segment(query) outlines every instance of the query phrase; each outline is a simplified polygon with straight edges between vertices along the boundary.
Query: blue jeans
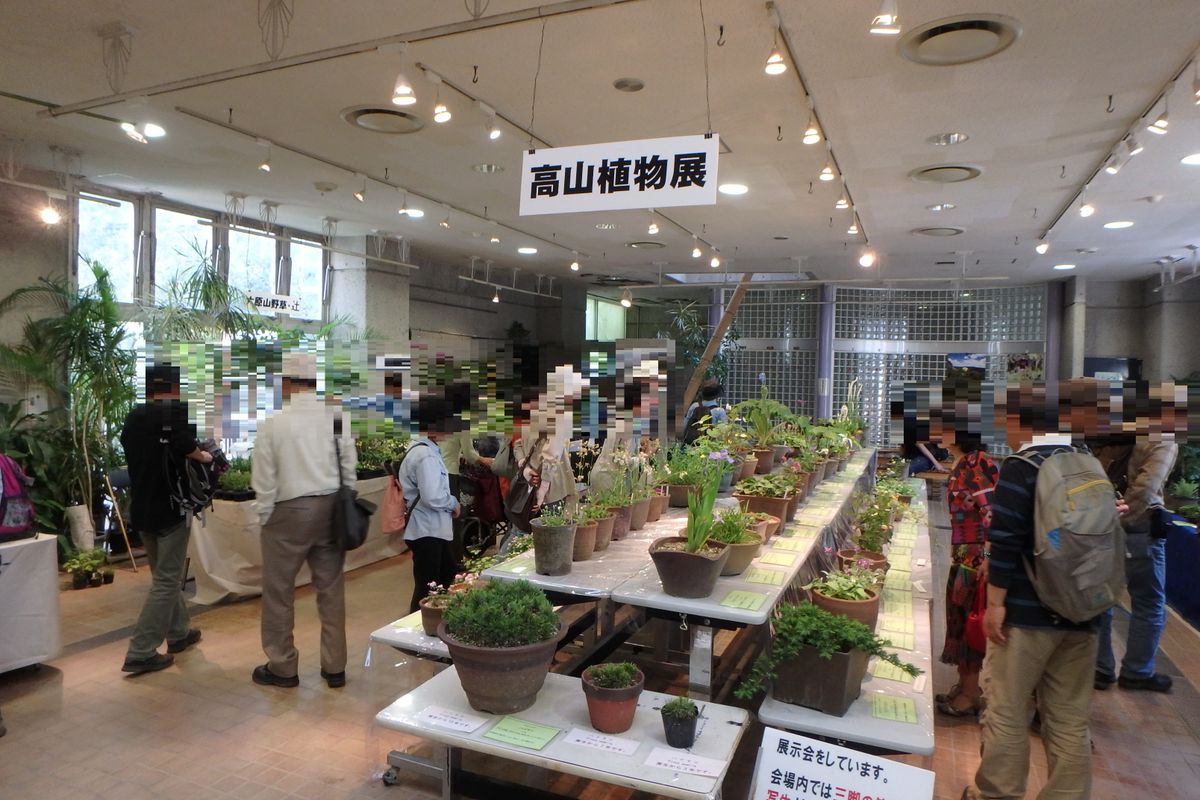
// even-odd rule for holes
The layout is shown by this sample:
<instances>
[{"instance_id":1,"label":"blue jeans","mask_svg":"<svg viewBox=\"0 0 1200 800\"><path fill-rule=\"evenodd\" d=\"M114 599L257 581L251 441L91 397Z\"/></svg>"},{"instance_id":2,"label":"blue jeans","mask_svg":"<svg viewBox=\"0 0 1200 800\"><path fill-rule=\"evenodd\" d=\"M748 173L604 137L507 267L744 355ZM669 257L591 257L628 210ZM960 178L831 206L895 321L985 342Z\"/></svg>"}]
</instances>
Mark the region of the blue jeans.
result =
<instances>
[{"instance_id":1,"label":"blue jeans","mask_svg":"<svg viewBox=\"0 0 1200 800\"><path fill-rule=\"evenodd\" d=\"M1130 678L1147 678L1155 674L1155 659L1160 637L1166 622L1165 597L1165 540L1152 538L1149 534L1131 534L1127 535L1126 579L1131 602L1131 614L1126 653L1121 666L1121 675ZM1101 617L1096 671L1111 677L1116 677L1116 667L1111 644L1112 609Z\"/></svg>"}]
</instances>

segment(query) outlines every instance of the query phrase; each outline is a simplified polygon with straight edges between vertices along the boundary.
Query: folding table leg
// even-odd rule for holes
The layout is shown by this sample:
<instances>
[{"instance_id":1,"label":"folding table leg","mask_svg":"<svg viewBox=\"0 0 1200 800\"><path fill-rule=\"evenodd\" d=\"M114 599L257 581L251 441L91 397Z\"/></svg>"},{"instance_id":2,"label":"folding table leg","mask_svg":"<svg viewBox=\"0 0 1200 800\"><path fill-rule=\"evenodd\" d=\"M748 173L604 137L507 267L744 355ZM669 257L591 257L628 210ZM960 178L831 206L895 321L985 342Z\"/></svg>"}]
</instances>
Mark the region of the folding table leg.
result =
<instances>
[{"instance_id":1,"label":"folding table leg","mask_svg":"<svg viewBox=\"0 0 1200 800\"><path fill-rule=\"evenodd\" d=\"M442 775L442 790L443 800L453 800L454 794L454 783L456 774L461 768L461 762L462 750L456 747L445 747L445 764Z\"/></svg>"},{"instance_id":2,"label":"folding table leg","mask_svg":"<svg viewBox=\"0 0 1200 800\"><path fill-rule=\"evenodd\" d=\"M708 700L712 698L713 649L713 629L709 626L691 625L691 646L689 660L689 694L693 699Z\"/></svg>"}]
</instances>

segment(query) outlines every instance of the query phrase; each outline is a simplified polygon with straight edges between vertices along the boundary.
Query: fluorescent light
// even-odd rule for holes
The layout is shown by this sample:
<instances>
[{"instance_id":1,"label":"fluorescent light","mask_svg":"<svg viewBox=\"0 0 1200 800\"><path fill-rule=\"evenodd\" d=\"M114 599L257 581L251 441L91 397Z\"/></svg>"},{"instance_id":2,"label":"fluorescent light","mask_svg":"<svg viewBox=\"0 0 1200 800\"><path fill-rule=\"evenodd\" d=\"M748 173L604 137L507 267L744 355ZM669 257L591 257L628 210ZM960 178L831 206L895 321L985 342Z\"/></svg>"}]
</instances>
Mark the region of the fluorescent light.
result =
<instances>
[{"instance_id":1,"label":"fluorescent light","mask_svg":"<svg viewBox=\"0 0 1200 800\"><path fill-rule=\"evenodd\" d=\"M1181 159L1181 163L1185 165L1200 166L1200 152L1185 156Z\"/></svg>"},{"instance_id":2,"label":"fluorescent light","mask_svg":"<svg viewBox=\"0 0 1200 800\"><path fill-rule=\"evenodd\" d=\"M860 257L858 261L859 265L864 268L869 268L875 263L876 257L872 251L865 251Z\"/></svg>"},{"instance_id":3,"label":"fluorescent light","mask_svg":"<svg viewBox=\"0 0 1200 800\"><path fill-rule=\"evenodd\" d=\"M52 205L48 205L40 209L39 216L42 222L47 225L56 225L60 223L62 219L60 212Z\"/></svg>"},{"instance_id":4,"label":"fluorescent light","mask_svg":"<svg viewBox=\"0 0 1200 800\"><path fill-rule=\"evenodd\" d=\"M1086 218L1091 217L1095 212L1095 206L1089 202L1085 202L1079 209L1079 213L1081 217Z\"/></svg>"},{"instance_id":5,"label":"fluorescent light","mask_svg":"<svg viewBox=\"0 0 1200 800\"><path fill-rule=\"evenodd\" d=\"M537 248L528 246L524 246L517 248L517 253L524 255L532 255L537 254L538 251Z\"/></svg>"},{"instance_id":6,"label":"fluorescent light","mask_svg":"<svg viewBox=\"0 0 1200 800\"><path fill-rule=\"evenodd\" d=\"M1039 241L1035 248L1035 250L1039 255L1043 255L1049 251L1050 245L1048 241L1043 239Z\"/></svg>"},{"instance_id":7,"label":"fluorescent light","mask_svg":"<svg viewBox=\"0 0 1200 800\"><path fill-rule=\"evenodd\" d=\"M1121 220L1123 221L1114 221L1103 224L1104 229L1115 230L1125 229L1131 227L1135 224L1133 221Z\"/></svg>"},{"instance_id":8,"label":"fluorescent light","mask_svg":"<svg viewBox=\"0 0 1200 800\"><path fill-rule=\"evenodd\" d=\"M883 0L879 13L873 18L869 32L876 35L899 35L901 31L896 0Z\"/></svg>"},{"instance_id":9,"label":"fluorescent light","mask_svg":"<svg viewBox=\"0 0 1200 800\"><path fill-rule=\"evenodd\" d=\"M619 304L625 308L630 308L632 305L632 292L627 288L622 291L622 293Z\"/></svg>"},{"instance_id":10,"label":"fluorescent light","mask_svg":"<svg viewBox=\"0 0 1200 800\"><path fill-rule=\"evenodd\" d=\"M746 194L748 192L748 188L745 184L731 183L727 183L718 185L718 191L723 194L734 196L738 196Z\"/></svg>"},{"instance_id":11,"label":"fluorescent light","mask_svg":"<svg viewBox=\"0 0 1200 800\"><path fill-rule=\"evenodd\" d=\"M1053 270L1062 271L1072 270L1076 268L1076 264L1058 264L1053 266Z\"/></svg>"},{"instance_id":12,"label":"fluorescent light","mask_svg":"<svg viewBox=\"0 0 1200 800\"><path fill-rule=\"evenodd\" d=\"M786 72L787 66L780 51L777 48L772 50L766 62L764 70L767 75L778 75Z\"/></svg>"}]
</instances>

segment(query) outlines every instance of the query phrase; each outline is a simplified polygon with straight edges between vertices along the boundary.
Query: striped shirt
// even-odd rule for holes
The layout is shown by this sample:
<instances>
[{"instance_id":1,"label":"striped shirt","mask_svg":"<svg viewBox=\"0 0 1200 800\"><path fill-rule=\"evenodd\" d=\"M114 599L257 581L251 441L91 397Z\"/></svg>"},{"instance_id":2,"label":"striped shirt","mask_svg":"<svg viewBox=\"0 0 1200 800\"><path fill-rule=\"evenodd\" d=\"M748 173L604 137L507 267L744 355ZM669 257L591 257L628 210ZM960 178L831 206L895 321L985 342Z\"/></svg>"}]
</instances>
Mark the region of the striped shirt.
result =
<instances>
[{"instance_id":1,"label":"striped shirt","mask_svg":"<svg viewBox=\"0 0 1200 800\"><path fill-rule=\"evenodd\" d=\"M1095 620L1076 624L1061 617L1041 603L1026 570L1026 563L1032 565L1035 539L1034 530L1034 514L1035 492L1038 474L1037 468L1022 459L1008 457L1003 463L992 499L992 523L987 535L990 546L989 585L1007 589L1005 624L1022 628L1049 628L1065 630L1092 630ZM1039 455L1042 459L1059 452L1069 452L1071 448L1058 445L1025 448L1021 452L1025 455Z\"/></svg>"}]
</instances>

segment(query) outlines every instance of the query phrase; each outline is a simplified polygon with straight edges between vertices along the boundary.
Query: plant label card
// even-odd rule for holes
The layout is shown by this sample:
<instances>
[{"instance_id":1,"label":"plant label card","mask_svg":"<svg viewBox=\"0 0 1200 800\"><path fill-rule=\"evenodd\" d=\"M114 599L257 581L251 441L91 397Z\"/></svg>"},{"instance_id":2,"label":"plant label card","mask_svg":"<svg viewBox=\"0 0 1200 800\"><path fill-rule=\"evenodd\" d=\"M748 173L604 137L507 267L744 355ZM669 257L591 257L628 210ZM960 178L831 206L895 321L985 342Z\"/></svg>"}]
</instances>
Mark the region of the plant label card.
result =
<instances>
[{"instance_id":1,"label":"plant label card","mask_svg":"<svg viewBox=\"0 0 1200 800\"><path fill-rule=\"evenodd\" d=\"M907 600L885 597L883 601L883 611L886 616L912 618L912 608L911 599Z\"/></svg>"},{"instance_id":2,"label":"plant label card","mask_svg":"<svg viewBox=\"0 0 1200 800\"><path fill-rule=\"evenodd\" d=\"M882 615L880 619L879 627L881 631L895 633L914 634L915 630L914 622L911 616L907 617L887 615Z\"/></svg>"},{"instance_id":3,"label":"plant label card","mask_svg":"<svg viewBox=\"0 0 1200 800\"><path fill-rule=\"evenodd\" d=\"M909 651L914 649L914 634L893 633L889 631L882 634L880 638L890 641L892 647Z\"/></svg>"},{"instance_id":4,"label":"plant label card","mask_svg":"<svg viewBox=\"0 0 1200 800\"><path fill-rule=\"evenodd\" d=\"M760 557L759 562L762 564L766 564L789 567L795 563L796 553L774 552L769 552Z\"/></svg>"},{"instance_id":5,"label":"plant label card","mask_svg":"<svg viewBox=\"0 0 1200 800\"><path fill-rule=\"evenodd\" d=\"M773 549L797 552L805 548L807 544L806 539L796 538L776 538L772 543Z\"/></svg>"},{"instance_id":6,"label":"plant label card","mask_svg":"<svg viewBox=\"0 0 1200 800\"><path fill-rule=\"evenodd\" d=\"M435 705L431 705L422 710L417 716L419 720L433 726L463 733L470 733L476 730L487 722L487 718L480 716L448 709Z\"/></svg>"},{"instance_id":7,"label":"plant label card","mask_svg":"<svg viewBox=\"0 0 1200 800\"><path fill-rule=\"evenodd\" d=\"M740 609L755 611L759 610L767 599L767 595L761 593L739 590L735 590L728 593L720 603L721 606Z\"/></svg>"},{"instance_id":8,"label":"plant label card","mask_svg":"<svg viewBox=\"0 0 1200 800\"><path fill-rule=\"evenodd\" d=\"M709 777L719 777L726 767L726 762L691 754L684 751L655 747L644 763L648 766L663 768L676 772L681 772Z\"/></svg>"},{"instance_id":9,"label":"plant label card","mask_svg":"<svg viewBox=\"0 0 1200 800\"><path fill-rule=\"evenodd\" d=\"M911 587L901 589L901 588L890 587L885 586L882 592L882 597L885 602L888 600L895 600L907 604L911 606L912 598Z\"/></svg>"},{"instance_id":10,"label":"plant label card","mask_svg":"<svg viewBox=\"0 0 1200 800\"><path fill-rule=\"evenodd\" d=\"M889 553L888 559L892 569L903 572L907 572L911 571L911 553L897 555L893 553Z\"/></svg>"},{"instance_id":11,"label":"plant label card","mask_svg":"<svg viewBox=\"0 0 1200 800\"><path fill-rule=\"evenodd\" d=\"M534 750L542 750L562 729L536 723L509 716L504 717L486 733L484 737L503 743Z\"/></svg>"},{"instance_id":12,"label":"plant label card","mask_svg":"<svg viewBox=\"0 0 1200 800\"><path fill-rule=\"evenodd\" d=\"M640 745L639 741L625 738L606 735L595 731L587 731L577 728L572 728L563 740L566 744L572 744L595 749L616 755L625 756L630 756L634 754Z\"/></svg>"},{"instance_id":13,"label":"plant label card","mask_svg":"<svg viewBox=\"0 0 1200 800\"><path fill-rule=\"evenodd\" d=\"M531 572L533 568L527 559L512 559L491 568L496 571L519 575Z\"/></svg>"},{"instance_id":14,"label":"plant label card","mask_svg":"<svg viewBox=\"0 0 1200 800\"><path fill-rule=\"evenodd\" d=\"M912 545L899 545L894 539L889 550L889 557L904 556L911 556L912 552Z\"/></svg>"},{"instance_id":15,"label":"plant label card","mask_svg":"<svg viewBox=\"0 0 1200 800\"><path fill-rule=\"evenodd\" d=\"M747 570L744 576L746 582L763 584L783 587L786 573L773 570L762 569L754 567Z\"/></svg>"},{"instance_id":16,"label":"plant label card","mask_svg":"<svg viewBox=\"0 0 1200 800\"><path fill-rule=\"evenodd\" d=\"M884 589L894 589L902 591L911 591L911 573L891 569L887 575L884 584Z\"/></svg>"},{"instance_id":17,"label":"plant label card","mask_svg":"<svg viewBox=\"0 0 1200 800\"><path fill-rule=\"evenodd\" d=\"M398 620L392 624L393 630L400 631L410 631L422 629L421 613L418 611Z\"/></svg>"},{"instance_id":18,"label":"plant label card","mask_svg":"<svg viewBox=\"0 0 1200 800\"><path fill-rule=\"evenodd\" d=\"M914 678L905 671L886 661L877 660L873 670L873 674L876 678L910 684L914 682Z\"/></svg>"},{"instance_id":19,"label":"plant label card","mask_svg":"<svg viewBox=\"0 0 1200 800\"><path fill-rule=\"evenodd\" d=\"M880 719L915 724L917 723L916 705L912 699L882 694L877 694L872 697L873 709L873 716Z\"/></svg>"}]
</instances>

